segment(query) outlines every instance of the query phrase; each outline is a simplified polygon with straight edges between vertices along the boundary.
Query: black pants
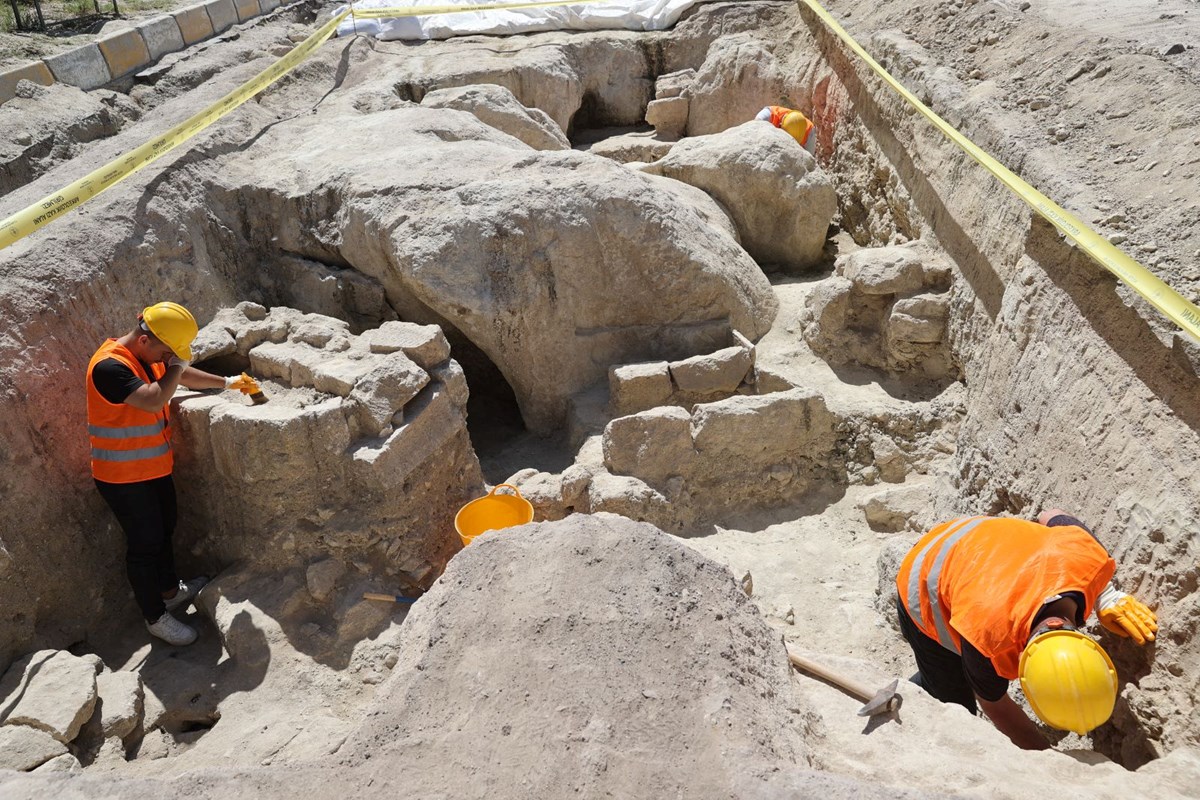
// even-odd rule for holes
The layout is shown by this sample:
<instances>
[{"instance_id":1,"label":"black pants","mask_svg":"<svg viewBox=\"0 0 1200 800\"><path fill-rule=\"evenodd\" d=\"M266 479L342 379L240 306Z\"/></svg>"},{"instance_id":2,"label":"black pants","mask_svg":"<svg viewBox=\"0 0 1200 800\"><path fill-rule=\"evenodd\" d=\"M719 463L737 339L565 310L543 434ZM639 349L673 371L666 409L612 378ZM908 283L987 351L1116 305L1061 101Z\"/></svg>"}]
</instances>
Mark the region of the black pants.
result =
<instances>
[{"instance_id":1,"label":"black pants","mask_svg":"<svg viewBox=\"0 0 1200 800\"><path fill-rule=\"evenodd\" d=\"M128 577L137 603L148 622L156 621L165 611L162 594L178 588L179 580L175 570L172 542L177 513L176 496L173 478L169 475L148 481L120 484L95 481L100 494L112 510L125 534L127 542L126 560Z\"/></svg>"},{"instance_id":2,"label":"black pants","mask_svg":"<svg viewBox=\"0 0 1200 800\"><path fill-rule=\"evenodd\" d=\"M974 692L967 680L961 656L945 648L936 640L923 633L912 620L898 595L896 601L901 631L913 651L918 667L918 674L911 680L926 690L931 695L942 702L962 705L973 714L979 713Z\"/></svg>"}]
</instances>

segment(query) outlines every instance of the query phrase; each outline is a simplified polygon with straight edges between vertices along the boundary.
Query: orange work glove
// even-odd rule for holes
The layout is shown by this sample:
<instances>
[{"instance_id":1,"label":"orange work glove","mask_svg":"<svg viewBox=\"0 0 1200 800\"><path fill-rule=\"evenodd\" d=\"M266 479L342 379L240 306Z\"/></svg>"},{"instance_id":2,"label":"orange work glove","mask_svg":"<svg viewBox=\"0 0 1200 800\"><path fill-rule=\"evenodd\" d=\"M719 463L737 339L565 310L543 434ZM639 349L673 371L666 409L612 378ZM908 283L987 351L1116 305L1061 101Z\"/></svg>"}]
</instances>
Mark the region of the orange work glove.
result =
<instances>
[{"instance_id":1,"label":"orange work glove","mask_svg":"<svg viewBox=\"0 0 1200 800\"><path fill-rule=\"evenodd\" d=\"M245 394L252 394L259 391L259 387L256 381L245 373L239 375L226 378L225 389L241 391Z\"/></svg>"},{"instance_id":2,"label":"orange work glove","mask_svg":"<svg viewBox=\"0 0 1200 800\"><path fill-rule=\"evenodd\" d=\"M1116 590L1110 585L1099 596L1097 606L1097 615L1104 627L1115 634L1124 638L1132 638L1137 644L1142 645L1149 641L1153 641L1158 627L1155 614L1145 605L1132 596Z\"/></svg>"}]
</instances>

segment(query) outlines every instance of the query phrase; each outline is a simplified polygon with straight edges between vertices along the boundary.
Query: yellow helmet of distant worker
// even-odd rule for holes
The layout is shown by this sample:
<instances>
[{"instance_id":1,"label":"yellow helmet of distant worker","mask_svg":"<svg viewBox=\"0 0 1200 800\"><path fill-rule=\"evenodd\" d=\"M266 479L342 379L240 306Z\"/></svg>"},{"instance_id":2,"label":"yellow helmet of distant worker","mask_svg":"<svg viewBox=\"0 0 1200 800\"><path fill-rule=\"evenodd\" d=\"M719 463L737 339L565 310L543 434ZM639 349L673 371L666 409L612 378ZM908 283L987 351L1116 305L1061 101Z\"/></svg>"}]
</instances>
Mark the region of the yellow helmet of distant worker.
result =
<instances>
[{"instance_id":1,"label":"yellow helmet of distant worker","mask_svg":"<svg viewBox=\"0 0 1200 800\"><path fill-rule=\"evenodd\" d=\"M198 332L198 326L192 314L183 306L173 302L160 302L144 309L142 313L142 322L152 334L169 347L176 356L187 361L192 361L191 344Z\"/></svg>"},{"instance_id":2,"label":"yellow helmet of distant worker","mask_svg":"<svg viewBox=\"0 0 1200 800\"><path fill-rule=\"evenodd\" d=\"M793 110L786 114L781 121L780 126L783 130L791 135L801 146L811 150L809 143L814 127L813 123L801 112Z\"/></svg>"},{"instance_id":3,"label":"yellow helmet of distant worker","mask_svg":"<svg viewBox=\"0 0 1200 800\"><path fill-rule=\"evenodd\" d=\"M1056 618L1051 624L1039 627L1025 647L1019 665L1019 678L1022 689L1036 715L1044 722L1054 728L1084 734L1104 723L1111 716L1118 692L1117 674L1111 658L1097 642Z\"/></svg>"}]
</instances>

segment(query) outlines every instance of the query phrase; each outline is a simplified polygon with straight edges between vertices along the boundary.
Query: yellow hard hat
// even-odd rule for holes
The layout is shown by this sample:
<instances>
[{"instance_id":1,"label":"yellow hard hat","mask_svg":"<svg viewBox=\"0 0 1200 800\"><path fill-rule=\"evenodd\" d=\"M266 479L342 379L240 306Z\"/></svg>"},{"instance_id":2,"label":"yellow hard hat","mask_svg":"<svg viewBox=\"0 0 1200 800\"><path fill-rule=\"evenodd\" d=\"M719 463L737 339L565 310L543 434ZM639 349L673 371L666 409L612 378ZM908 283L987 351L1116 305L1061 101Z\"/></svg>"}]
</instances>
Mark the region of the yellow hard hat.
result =
<instances>
[{"instance_id":1,"label":"yellow hard hat","mask_svg":"<svg viewBox=\"0 0 1200 800\"><path fill-rule=\"evenodd\" d=\"M1091 638L1074 630L1063 628L1035 634L1024 649L1019 666L1020 684L1035 713L1044 722L1054 728L1084 734L1104 723L1112 714L1118 691L1116 670L1108 654Z\"/></svg>"},{"instance_id":2,"label":"yellow hard hat","mask_svg":"<svg viewBox=\"0 0 1200 800\"><path fill-rule=\"evenodd\" d=\"M813 124L803 113L793 110L786 114L781 121L780 126L783 130L791 135L802 147L806 146L813 129Z\"/></svg>"},{"instance_id":3,"label":"yellow hard hat","mask_svg":"<svg viewBox=\"0 0 1200 800\"><path fill-rule=\"evenodd\" d=\"M187 361L192 361L191 344L198 332L198 326L192 314L181 305L171 302L160 302L143 309L142 320L151 333L169 347L176 356Z\"/></svg>"}]
</instances>

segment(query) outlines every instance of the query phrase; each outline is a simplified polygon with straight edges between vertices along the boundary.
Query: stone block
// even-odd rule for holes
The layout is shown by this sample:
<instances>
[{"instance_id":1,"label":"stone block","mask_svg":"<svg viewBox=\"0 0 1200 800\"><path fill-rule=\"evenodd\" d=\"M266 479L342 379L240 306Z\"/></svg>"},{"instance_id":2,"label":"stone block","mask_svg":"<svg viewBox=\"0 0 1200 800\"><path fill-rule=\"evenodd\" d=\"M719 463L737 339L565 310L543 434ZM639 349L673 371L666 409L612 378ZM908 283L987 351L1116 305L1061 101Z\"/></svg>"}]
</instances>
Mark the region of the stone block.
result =
<instances>
[{"instance_id":1,"label":"stone block","mask_svg":"<svg viewBox=\"0 0 1200 800\"><path fill-rule=\"evenodd\" d=\"M248 354L251 362L251 372L255 375L268 378L276 378L293 386L313 385L312 367L324 358L322 352L305 344L294 342L264 342L251 349Z\"/></svg>"},{"instance_id":2,"label":"stone block","mask_svg":"<svg viewBox=\"0 0 1200 800\"><path fill-rule=\"evenodd\" d=\"M156 61L164 55L181 50L186 46L180 27L175 17L168 15L164 15L140 24L138 28L147 47L151 60Z\"/></svg>"},{"instance_id":3,"label":"stone block","mask_svg":"<svg viewBox=\"0 0 1200 800\"><path fill-rule=\"evenodd\" d=\"M889 340L917 343L936 343L943 340L948 314L948 299L946 295L919 295L915 297L897 300L893 306L887 324L887 335Z\"/></svg>"},{"instance_id":4,"label":"stone block","mask_svg":"<svg viewBox=\"0 0 1200 800\"><path fill-rule=\"evenodd\" d=\"M374 360L357 359L344 355L330 357L322 352L322 357L310 365L311 381L303 381L319 391L344 397L349 397L357 382L378 363Z\"/></svg>"},{"instance_id":5,"label":"stone block","mask_svg":"<svg viewBox=\"0 0 1200 800\"><path fill-rule=\"evenodd\" d=\"M310 595L317 601L322 602L332 594L337 582L346 572L345 565L334 559L324 559L310 565L306 571L306 585Z\"/></svg>"},{"instance_id":6,"label":"stone block","mask_svg":"<svg viewBox=\"0 0 1200 800\"><path fill-rule=\"evenodd\" d=\"M356 381L349 396L355 405L355 412L363 432L374 435L390 423L394 414L405 406L429 381L429 374L402 353L392 353L380 359L376 366Z\"/></svg>"},{"instance_id":7,"label":"stone block","mask_svg":"<svg viewBox=\"0 0 1200 800\"><path fill-rule=\"evenodd\" d=\"M0 728L0 770L28 771L67 753L67 746L46 732L22 725L6 725Z\"/></svg>"},{"instance_id":8,"label":"stone block","mask_svg":"<svg viewBox=\"0 0 1200 800\"><path fill-rule=\"evenodd\" d=\"M200 3L177 11L172 14L179 28L185 45L185 47L208 38L215 34L214 27L204 3Z\"/></svg>"},{"instance_id":9,"label":"stone block","mask_svg":"<svg viewBox=\"0 0 1200 800\"><path fill-rule=\"evenodd\" d=\"M192 344L193 362L200 362L225 355L236 353L237 349L237 343L233 336L225 327L210 324L201 329Z\"/></svg>"},{"instance_id":10,"label":"stone block","mask_svg":"<svg viewBox=\"0 0 1200 800\"><path fill-rule=\"evenodd\" d=\"M447 360L443 365L430 371L430 375L436 380L444 384L452 402L461 407L465 407L469 398L469 387L463 369L457 361Z\"/></svg>"},{"instance_id":11,"label":"stone block","mask_svg":"<svg viewBox=\"0 0 1200 800\"><path fill-rule=\"evenodd\" d=\"M112 80L107 61L97 44L92 43L46 58L45 62L57 81L87 90L98 88Z\"/></svg>"},{"instance_id":12,"label":"stone block","mask_svg":"<svg viewBox=\"0 0 1200 800\"><path fill-rule=\"evenodd\" d=\"M742 382L753 364L750 352L741 346L732 346L713 353L696 356L669 365L670 374L675 385L680 391L698 394L709 394L734 392Z\"/></svg>"},{"instance_id":13,"label":"stone block","mask_svg":"<svg viewBox=\"0 0 1200 800\"><path fill-rule=\"evenodd\" d=\"M141 721L143 710L143 690L140 676L136 672L118 671L99 674L96 679L97 692L100 699L101 727L104 738L123 738L133 731Z\"/></svg>"},{"instance_id":14,"label":"stone block","mask_svg":"<svg viewBox=\"0 0 1200 800\"><path fill-rule=\"evenodd\" d=\"M928 254L919 244L911 244L862 249L839 258L835 266L836 272L851 281L856 289L864 294L875 295L893 294L902 296L914 294L925 288L944 287L948 277L948 268L936 263L926 265Z\"/></svg>"},{"instance_id":15,"label":"stone block","mask_svg":"<svg viewBox=\"0 0 1200 800\"><path fill-rule=\"evenodd\" d=\"M93 712L97 697L96 676L98 659L75 656L66 651L42 650L28 655L14 663L0 681L0 723L7 725L22 725L44 731L60 742L67 743L74 739Z\"/></svg>"},{"instance_id":16,"label":"stone block","mask_svg":"<svg viewBox=\"0 0 1200 800\"><path fill-rule=\"evenodd\" d=\"M622 416L669 404L673 390L668 365L665 361L623 365L610 368L609 377L610 406L614 414Z\"/></svg>"},{"instance_id":17,"label":"stone block","mask_svg":"<svg viewBox=\"0 0 1200 800\"><path fill-rule=\"evenodd\" d=\"M407 420L390 435L381 446L363 446L353 452L355 478L369 486L386 489L401 485L407 476L431 456L446 446L456 434L465 429L465 419L460 411L451 401L447 392L431 387L406 408Z\"/></svg>"},{"instance_id":18,"label":"stone block","mask_svg":"<svg viewBox=\"0 0 1200 800\"><path fill-rule=\"evenodd\" d=\"M724 400L697 406L693 413L693 436L696 449L710 464L726 458L742 464L761 465L765 468L801 454L814 457L833 448L835 443L833 415L827 409L821 396L808 389L795 389L766 395L735 396Z\"/></svg>"},{"instance_id":19,"label":"stone block","mask_svg":"<svg viewBox=\"0 0 1200 800\"><path fill-rule=\"evenodd\" d=\"M683 96L686 97L696 75L696 69L687 69L659 76L655 84L655 99L659 100Z\"/></svg>"},{"instance_id":20,"label":"stone block","mask_svg":"<svg viewBox=\"0 0 1200 800\"><path fill-rule=\"evenodd\" d=\"M0 105L15 97L17 83L21 80L28 80L40 85L51 85L54 81L54 76L44 61L37 61L0 71Z\"/></svg>"},{"instance_id":21,"label":"stone block","mask_svg":"<svg viewBox=\"0 0 1200 800\"><path fill-rule=\"evenodd\" d=\"M34 772L39 774L54 773L70 773L81 772L83 768L78 759L70 753L64 753L51 759L35 769Z\"/></svg>"},{"instance_id":22,"label":"stone block","mask_svg":"<svg viewBox=\"0 0 1200 800\"><path fill-rule=\"evenodd\" d=\"M367 342L371 353L390 353L401 352L422 368L428 370L445 361L450 356L450 346L440 328L435 325L421 325L397 321L388 321L377 328L365 331L360 338Z\"/></svg>"},{"instance_id":23,"label":"stone block","mask_svg":"<svg viewBox=\"0 0 1200 800\"><path fill-rule=\"evenodd\" d=\"M266 14L278 8L282 5L282 0L259 0L260 7L263 14Z\"/></svg>"},{"instance_id":24,"label":"stone block","mask_svg":"<svg viewBox=\"0 0 1200 800\"><path fill-rule=\"evenodd\" d=\"M234 0L236 14L239 21L244 22L252 18L259 16L263 11L260 7L259 0Z\"/></svg>"},{"instance_id":25,"label":"stone block","mask_svg":"<svg viewBox=\"0 0 1200 800\"><path fill-rule=\"evenodd\" d=\"M236 7L233 0L209 0L204 5L212 24L214 33L219 33L227 29L239 21Z\"/></svg>"},{"instance_id":26,"label":"stone block","mask_svg":"<svg viewBox=\"0 0 1200 800\"><path fill-rule=\"evenodd\" d=\"M327 347L336 338L348 334L349 324L344 320L320 314L305 314L302 319L291 326L289 340L300 342L316 347Z\"/></svg>"},{"instance_id":27,"label":"stone block","mask_svg":"<svg viewBox=\"0 0 1200 800\"><path fill-rule=\"evenodd\" d=\"M340 461L351 440L342 398L330 398L322 402L301 408L274 402L256 406L225 403L213 409L210 415L209 439L217 472L231 481L244 484L279 482L288 485Z\"/></svg>"},{"instance_id":28,"label":"stone block","mask_svg":"<svg viewBox=\"0 0 1200 800\"><path fill-rule=\"evenodd\" d=\"M690 103L687 97L680 96L651 101L647 106L646 121L655 128L660 135L677 138L683 135L687 124Z\"/></svg>"},{"instance_id":29,"label":"stone block","mask_svg":"<svg viewBox=\"0 0 1200 800\"><path fill-rule=\"evenodd\" d=\"M652 486L659 486L671 477L685 474L696 456L691 434L691 415L683 408L669 406L615 419L605 429L602 440L604 462L611 473L637 477Z\"/></svg>"},{"instance_id":30,"label":"stone block","mask_svg":"<svg viewBox=\"0 0 1200 800\"><path fill-rule=\"evenodd\" d=\"M140 31L135 28L121 31L110 36L100 39L97 44L106 61L110 73L113 78L124 77L151 62L151 56Z\"/></svg>"}]
</instances>

